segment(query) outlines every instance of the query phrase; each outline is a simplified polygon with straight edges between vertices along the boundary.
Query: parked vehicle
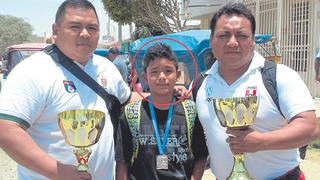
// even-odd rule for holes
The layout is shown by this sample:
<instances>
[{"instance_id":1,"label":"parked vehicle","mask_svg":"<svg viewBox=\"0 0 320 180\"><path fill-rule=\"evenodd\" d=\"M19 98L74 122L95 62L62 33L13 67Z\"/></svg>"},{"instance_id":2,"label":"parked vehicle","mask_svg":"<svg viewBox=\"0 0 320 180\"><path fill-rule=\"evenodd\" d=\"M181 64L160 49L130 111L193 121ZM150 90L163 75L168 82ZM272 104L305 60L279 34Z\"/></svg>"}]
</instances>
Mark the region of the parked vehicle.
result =
<instances>
[{"instance_id":1,"label":"parked vehicle","mask_svg":"<svg viewBox=\"0 0 320 180\"><path fill-rule=\"evenodd\" d=\"M42 43L25 43L23 44L18 44L7 47L6 52L6 54L4 58L5 65L4 66L2 69L4 72L4 76L7 76L15 66L23 60L35 53L42 50L43 49L50 44Z\"/></svg>"},{"instance_id":2,"label":"parked vehicle","mask_svg":"<svg viewBox=\"0 0 320 180\"><path fill-rule=\"evenodd\" d=\"M3 86L5 80L8 75L12 70L15 66L23 60L35 53L42 50L43 49L50 44L42 43L25 43L23 44L18 44L10 46L6 48L6 52L4 57L3 62L1 69L1 73L3 73L0 83L0 90L2 85Z\"/></svg>"}]
</instances>

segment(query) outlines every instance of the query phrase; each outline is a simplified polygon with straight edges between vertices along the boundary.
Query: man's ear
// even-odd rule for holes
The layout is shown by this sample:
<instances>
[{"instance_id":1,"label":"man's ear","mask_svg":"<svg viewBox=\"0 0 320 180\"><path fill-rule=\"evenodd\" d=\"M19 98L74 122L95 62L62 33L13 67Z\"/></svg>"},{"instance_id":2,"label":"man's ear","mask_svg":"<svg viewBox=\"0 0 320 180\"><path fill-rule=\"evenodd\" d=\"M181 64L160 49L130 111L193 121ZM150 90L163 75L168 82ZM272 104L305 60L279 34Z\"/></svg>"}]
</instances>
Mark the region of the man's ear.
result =
<instances>
[{"instance_id":1,"label":"man's ear","mask_svg":"<svg viewBox=\"0 0 320 180\"><path fill-rule=\"evenodd\" d=\"M53 23L52 26L52 34L54 39L56 39L58 34L58 27L56 26L59 26L55 23Z\"/></svg>"},{"instance_id":2,"label":"man's ear","mask_svg":"<svg viewBox=\"0 0 320 180\"><path fill-rule=\"evenodd\" d=\"M145 83L148 84L148 81L147 74L144 70L142 73L142 78Z\"/></svg>"},{"instance_id":3,"label":"man's ear","mask_svg":"<svg viewBox=\"0 0 320 180\"><path fill-rule=\"evenodd\" d=\"M209 43L211 48L213 49L212 45L213 37L213 33L210 33L210 43Z\"/></svg>"}]
</instances>

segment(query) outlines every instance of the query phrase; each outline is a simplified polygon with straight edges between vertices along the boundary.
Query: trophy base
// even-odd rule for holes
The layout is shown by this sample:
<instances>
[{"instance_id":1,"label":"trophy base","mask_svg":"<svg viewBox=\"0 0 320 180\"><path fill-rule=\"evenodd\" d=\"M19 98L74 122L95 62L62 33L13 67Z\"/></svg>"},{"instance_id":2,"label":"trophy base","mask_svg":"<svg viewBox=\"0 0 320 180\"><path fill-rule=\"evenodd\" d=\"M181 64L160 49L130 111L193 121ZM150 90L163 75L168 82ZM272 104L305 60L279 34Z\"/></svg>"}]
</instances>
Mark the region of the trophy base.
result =
<instances>
[{"instance_id":1,"label":"trophy base","mask_svg":"<svg viewBox=\"0 0 320 180\"><path fill-rule=\"evenodd\" d=\"M227 179L228 180L253 180L253 178L251 178L248 172L240 172L242 173L237 172L236 173L232 173Z\"/></svg>"}]
</instances>

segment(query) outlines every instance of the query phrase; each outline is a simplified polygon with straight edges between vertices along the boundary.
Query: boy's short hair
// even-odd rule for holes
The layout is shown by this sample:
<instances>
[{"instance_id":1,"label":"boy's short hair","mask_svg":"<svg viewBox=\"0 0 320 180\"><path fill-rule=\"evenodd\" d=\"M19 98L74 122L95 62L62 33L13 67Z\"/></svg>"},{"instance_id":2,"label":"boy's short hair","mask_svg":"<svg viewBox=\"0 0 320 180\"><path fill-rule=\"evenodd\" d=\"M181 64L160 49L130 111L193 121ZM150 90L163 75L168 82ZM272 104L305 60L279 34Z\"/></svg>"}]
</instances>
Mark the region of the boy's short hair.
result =
<instances>
[{"instance_id":1,"label":"boy's short hair","mask_svg":"<svg viewBox=\"0 0 320 180\"><path fill-rule=\"evenodd\" d=\"M165 58L169 60L170 61L174 62L174 64L177 70L178 70L178 63L177 58L173 51L172 50L169 45L162 43L156 43L148 48L146 54L144 55L143 62L143 68L145 72L147 68L151 62L158 58Z\"/></svg>"}]
</instances>

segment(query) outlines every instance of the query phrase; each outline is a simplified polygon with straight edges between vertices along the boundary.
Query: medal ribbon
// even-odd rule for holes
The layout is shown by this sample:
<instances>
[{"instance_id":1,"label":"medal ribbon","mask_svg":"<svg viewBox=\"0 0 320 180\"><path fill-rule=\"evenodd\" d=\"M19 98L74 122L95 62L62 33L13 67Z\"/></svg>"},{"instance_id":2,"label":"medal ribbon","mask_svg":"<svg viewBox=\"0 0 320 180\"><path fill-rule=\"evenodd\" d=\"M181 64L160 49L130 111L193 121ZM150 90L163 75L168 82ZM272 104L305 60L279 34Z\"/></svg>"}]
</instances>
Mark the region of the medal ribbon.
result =
<instances>
[{"instance_id":1,"label":"medal ribbon","mask_svg":"<svg viewBox=\"0 0 320 180\"><path fill-rule=\"evenodd\" d=\"M169 133L170 126L172 118L173 105L174 104L170 104L169 109L168 115L167 119L165 132L163 136L163 143L161 143L161 140L158 127L154 109L153 105L151 102L151 96L149 96L148 99L150 101L149 104L149 108L151 115L153 126L156 138L157 145L160 155L164 155L166 148L165 148L166 146ZM172 101L171 103L174 101L174 97L172 97Z\"/></svg>"}]
</instances>

